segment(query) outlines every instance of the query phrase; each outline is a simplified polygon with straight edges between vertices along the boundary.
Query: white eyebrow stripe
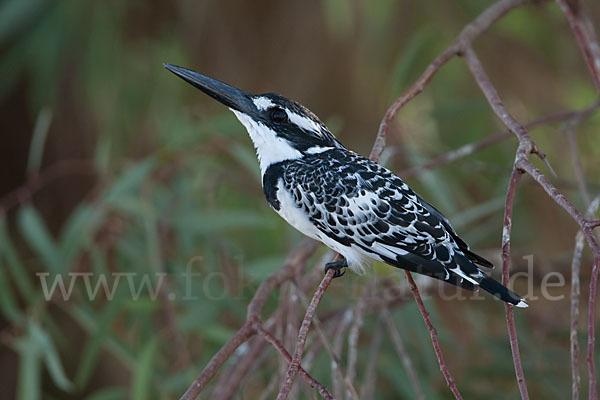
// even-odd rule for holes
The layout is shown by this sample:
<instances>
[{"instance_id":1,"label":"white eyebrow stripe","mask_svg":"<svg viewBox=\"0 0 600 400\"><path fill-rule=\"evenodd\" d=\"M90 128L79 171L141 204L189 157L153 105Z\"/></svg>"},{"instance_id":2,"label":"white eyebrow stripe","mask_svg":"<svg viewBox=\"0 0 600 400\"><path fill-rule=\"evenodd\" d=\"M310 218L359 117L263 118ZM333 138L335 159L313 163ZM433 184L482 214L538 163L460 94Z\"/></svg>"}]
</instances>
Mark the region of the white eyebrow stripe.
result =
<instances>
[{"instance_id":1,"label":"white eyebrow stripe","mask_svg":"<svg viewBox=\"0 0 600 400\"><path fill-rule=\"evenodd\" d=\"M269 98L262 96L261 97L257 97L252 99L252 100L255 105L259 110L263 111L271 107L274 107L275 105Z\"/></svg>"},{"instance_id":2,"label":"white eyebrow stripe","mask_svg":"<svg viewBox=\"0 0 600 400\"><path fill-rule=\"evenodd\" d=\"M304 117L293 112L287 109L286 108L286 112L290 121L302 129L306 131L311 131L317 134L317 135L322 136L321 128L316 122L309 118Z\"/></svg>"}]
</instances>

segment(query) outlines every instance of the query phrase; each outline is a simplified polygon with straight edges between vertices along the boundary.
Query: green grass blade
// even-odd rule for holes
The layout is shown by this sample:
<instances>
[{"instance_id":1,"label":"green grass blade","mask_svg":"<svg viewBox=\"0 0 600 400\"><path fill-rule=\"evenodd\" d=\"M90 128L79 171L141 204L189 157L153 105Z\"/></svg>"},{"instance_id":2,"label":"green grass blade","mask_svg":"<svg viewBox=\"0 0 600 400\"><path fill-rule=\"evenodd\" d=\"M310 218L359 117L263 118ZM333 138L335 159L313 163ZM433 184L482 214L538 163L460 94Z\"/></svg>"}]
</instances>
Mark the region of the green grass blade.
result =
<instances>
[{"instance_id":1,"label":"green grass blade","mask_svg":"<svg viewBox=\"0 0 600 400\"><path fill-rule=\"evenodd\" d=\"M153 338L146 344L142 350L136 366L131 389L131 400L144 400L149 398L149 394L152 387L153 365L154 359L156 355L158 347L158 342L156 338Z\"/></svg>"}]
</instances>

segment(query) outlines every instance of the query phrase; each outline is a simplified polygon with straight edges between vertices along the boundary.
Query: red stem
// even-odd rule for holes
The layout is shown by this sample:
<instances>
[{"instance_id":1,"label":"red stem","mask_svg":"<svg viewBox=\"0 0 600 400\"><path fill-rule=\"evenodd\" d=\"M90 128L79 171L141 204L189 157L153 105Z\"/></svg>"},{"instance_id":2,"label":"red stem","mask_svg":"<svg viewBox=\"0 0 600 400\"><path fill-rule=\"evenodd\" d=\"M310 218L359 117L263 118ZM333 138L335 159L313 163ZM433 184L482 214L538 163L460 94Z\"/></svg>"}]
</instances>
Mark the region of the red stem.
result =
<instances>
[{"instance_id":1,"label":"red stem","mask_svg":"<svg viewBox=\"0 0 600 400\"><path fill-rule=\"evenodd\" d=\"M503 263L502 276L502 284L507 287L509 278L510 250L510 240L512 225L512 219L514 199L517 187L522 175L520 171L515 168L512 173L509 184L506 197L504 219L502 238L502 259ZM505 309L507 325L514 367L521 398L524 400L529 399L528 392L521 361L519 349L518 340L514 318L514 307L505 302Z\"/></svg>"},{"instance_id":2,"label":"red stem","mask_svg":"<svg viewBox=\"0 0 600 400\"><path fill-rule=\"evenodd\" d=\"M582 20L586 12L583 5L580 1L576 0L569 1L565 0L557 0L557 2L566 16L572 29L582 53L585 61L590 71L594 83L598 91L600 91L600 57L597 53L595 58L593 49L599 47L591 24L587 24Z\"/></svg>"},{"instance_id":3,"label":"red stem","mask_svg":"<svg viewBox=\"0 0 600 400\"><path fill-rule=\"evenodd\" d=\"M584 246L584 237L580 230L576 236L576 240L571 268L571 303L570 342L571 363L572 375L572 400L579 400L580 378L579 365L578 325L580 310L579 312L580 294L580 276L581 258Z\"/></svg>"},{"instance_id":4,"label":"red stem","mask_svg":"<svg viewBox=\"0 0 600 400\"><path fill-rule=\"evenodd\" d=\"M283 282L293 277L297 268L303 265L306 260L316 249L316 243L311 240L306 240L292 252L286 261L285 265L277 271L261 284L248 306L247 319L244 324L236 333L211 359L200 375L198 376L181 397L180 400L191 400L196 399L216 374L221 367L231 356L236 349L256 333L254 325L260 321L260 313L271 293Z\"/></svg>"},{"instance_id":5,"label":"red stem","mask_svg":"<svg viewBox=\"0 0 600 400\"><path fill-rule=\"evenodd\" d=\"M405 274L407 278L413 295L430 334L434 350L442 373L446 381L448 386L456 399L458 400L462 400L462 397L456 386L455 382L445 363L437 335L437 331L430 320L429 314L423 303L418 289L411 273L405 270Z\"/></svg>"},{"instance_id":6,"label":"red stem","mask_svg":"<svg viewBox=\"0 0 600 400\"><path fill-rule=\"evenodd\" d=\"M289 366L279 393L276 400L283 400L287 399L292 387L295 376L298 371L309 329L311 325L313 316L326 290L329 286L333 278L335 272L333 269L329 269L323 278L319 286L315 292L303 319L298 335L295 352Z\"/></svg>"},{"instance_id":7,"label":"red stem","mask_svg":"<svg viewBox=\"0 0 600 400\"><path fill-rule=\"evenodd\" d=\"M597 380L595 372L594 358L595 336L595 305L597 293L597 283L600 264L600 256L596 255L594 258L594 263L590 280L589 292L588 319L588 348L587 359L588 369L589 391L588 396L590 400L597 400L598 397L597 392Z\"/></svg>"},{"instance_id":8,"label":"red stem","mask_svg":"<svg viewBox=\"0 0 600 400\"><path fill-rule=\"evenodd\" d=\"M279 352L288 362L292 362L292 357L279 340L278 340L268 331L261 325L257 325L256 329L259 334L268 342L274 346ZM310 386L318 390L322 397L328 400L332 400L334 399L325 386L320 383L315 379L306 371L299 365L299 373L305 377Z\"/></svg>"},{"instance_id":9,"label":"red stem","mask_svg":"<svg viewBox=\"0 0 600 400\"><path fill-rule=\"evenodd\" d=\"M246 322L243 326L211 359L200 375L181 397L180 400L194 400L212 379L216 374L225 361L229 359L233 353L239 346L247 341L255 332L251 322Z\"/></svg>"}]
</instances>

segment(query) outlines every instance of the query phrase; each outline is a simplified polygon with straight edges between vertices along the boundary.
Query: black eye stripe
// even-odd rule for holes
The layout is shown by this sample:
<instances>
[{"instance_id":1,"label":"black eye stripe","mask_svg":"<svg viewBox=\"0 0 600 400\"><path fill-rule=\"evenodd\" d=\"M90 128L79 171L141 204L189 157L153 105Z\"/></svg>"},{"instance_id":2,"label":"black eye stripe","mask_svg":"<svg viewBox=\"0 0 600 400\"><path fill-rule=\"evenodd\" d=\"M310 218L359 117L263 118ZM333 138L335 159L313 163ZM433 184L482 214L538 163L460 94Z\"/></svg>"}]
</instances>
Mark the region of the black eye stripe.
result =
<instances>
[{"instance_id":1,"label":"black eye stripe","mask_svg":"<svg viewBox=\"0 0 600 400\"><path fill-rule=\"evenodd\" d=\"M288 116L286 112L282 109L277 107L273 107L273 108L269 110L270 117L273 122L282 123L282 122L286 122L288 120Z\"/></svg>"}]
</instances>

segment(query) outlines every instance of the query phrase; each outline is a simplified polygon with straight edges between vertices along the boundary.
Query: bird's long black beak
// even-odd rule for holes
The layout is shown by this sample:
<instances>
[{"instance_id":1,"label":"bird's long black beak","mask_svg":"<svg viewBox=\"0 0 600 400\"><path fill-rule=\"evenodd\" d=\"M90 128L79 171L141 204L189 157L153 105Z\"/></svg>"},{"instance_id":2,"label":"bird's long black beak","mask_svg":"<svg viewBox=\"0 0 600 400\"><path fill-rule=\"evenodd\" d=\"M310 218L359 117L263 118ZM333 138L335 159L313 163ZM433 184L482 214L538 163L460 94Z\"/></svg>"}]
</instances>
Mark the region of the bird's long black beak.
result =
<instances>
[{"instance_id":1,"label":"bird's long black beak","mask_svg":"<svg viewBox=\"0 0 600 400\"><path fill-rule=\"evenodd\" d=\"M198 73L179 66L165 63L164 67L173 73L216 100L230 108L252 116L257 113L257 109L252 100L250 94L219 81Z\"/></svg>"}]
</instances>

